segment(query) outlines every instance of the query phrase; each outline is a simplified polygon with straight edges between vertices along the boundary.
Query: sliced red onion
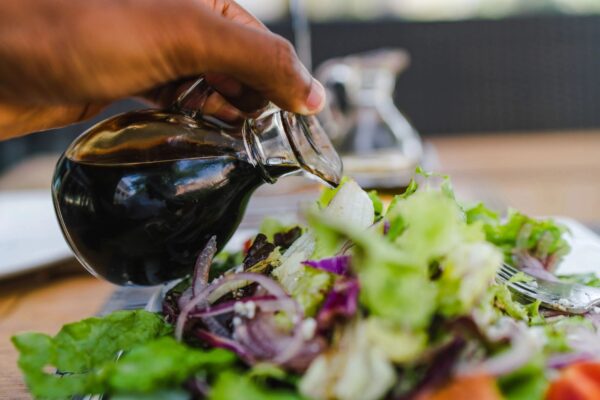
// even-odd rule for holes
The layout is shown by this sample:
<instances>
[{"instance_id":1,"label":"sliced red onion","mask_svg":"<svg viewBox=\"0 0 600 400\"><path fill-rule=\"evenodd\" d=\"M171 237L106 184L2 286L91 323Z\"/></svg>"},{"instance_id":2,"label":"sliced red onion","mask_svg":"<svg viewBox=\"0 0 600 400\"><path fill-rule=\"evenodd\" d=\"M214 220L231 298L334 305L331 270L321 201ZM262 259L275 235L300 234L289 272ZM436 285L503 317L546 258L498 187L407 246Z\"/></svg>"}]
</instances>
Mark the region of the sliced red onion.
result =
<instances>
[{"instance_id":1,"label":"sliced red onion","mask_svg":"<svg viewBox=\"0 0 600 400\"><path fill-rule=\"evenodd\" d=\"M502 320L504 325L501 330L507 329L511 339L509 349L493 357L477 363L464 363L458 366L457 370L457 374L463 376L486 374L492 376L499 376L504 375L513 371L524 365L531 360L538 348L532 337L528 333L526 328L516 323L512 320L507 318ZM494 335L502 336L497 331Z\"/></svg>"},{"instance_id":2,"label":"sliced red onion","mask_svg":"<svg viewBox=\"0 0 600 400\"><path fill-rule=\"evenodd\" d=\"M208 306L207 298L210 294L226 284L243 281L258 283L267 291L277 298L285 299L289 299L289 297L277 282L272 279L260 274L252 273L235 273L216 280L208 286L201 290L198 295L194 296L182 309L176 323L175 335L178 340L181 340L185 324L191 312L195 310L198 306ZM290 315L301 319L302 311L296 302L285 302L284 304L289 307Z\"/></svg>"},{"instance_id":3,"label":"sliced red onion","mask_svg":"<svg viewBox=\"0 0 600 400\"><path fill-rule=\"evenodd\" d=\"M453 370L457 360L461 355L465 347L466 343L462 337L459 336L454 338L449 342L437 348L434 353L430 355L431 358L420 382L409 392L399 397L394 397L394 400L404 400L427 397L425 394L433 389L438 387L443 384L452 376Z\"/></svg>"},{"instance_id":4,"label":"sliced red onion","mask_svg":"<svg viewBox=\"0 0 600 400\"><path fill-rule=\"evenodd\" d=\"M317 317L318 325L320 329L326 329L331 326L334 320L339 317L346 318L350 318L356 313L359 293L359 283L357 278L342 278L337 281L326 297Z\"/></svg>"},{"instance_id":5,"label":"sliced red onion","mask_svg":"<svg viewBox=\"0 0 600 400\"><path fill-rule=\"evenodd\" d=\"M558 282L559 280L555 275L542 268L525 267L520 269L525 273L537 278L552 282Z\"/></svg>"},{"instance_id":6,"label":"sliced red onion","mask_svg":"<svg viewBox=\"0 0 600 400\"><path fill-rule=\"evenodd\" d=\"M197 329L193 333L196 337L203 341L211 347L220 348L224 349L229 350L237 354L241 357L248 360L252 360L251 353L247 352L245 348L237 342L233 340L217 335L209 331L201 329Z\"/></svg>"},{"instance_id":7,"label":"sliced red onion","mask_svg":"<svg viewBox=\"0 0 600 400\"><path fill-rule=\"evenodd\" d=\"M571 353L563 353L554 355L549 358L546 365L550 368L559 369L563 368L574 363L591 360L598 357L594 357L591 353L569 352Z\"/></svg>"},{"instance_id":8,"label":"sliced red onion","mask_svg":"<svg viewBox=\"0 0 600 400\"><path fill-rule=\"evenodd\" d=\"M254 319L249 319L235 326L235 339L246 351L252 355L251 359L262 361L267 361L299 371L305 370L313 359L322 352L326 345L324 339L319 336L304 338L300 323L296 325L292 335L278 326L273 313L262 313Z\"/></svg>"},{"instance_id":9,"label":"sliced red onion","mask_svg":"<svg viewBox=\"0 0 600 400\"><path fill-rule=\"evenodd\" d=\"M193 398L199 398L204 399L209 397L210 387L205 380L200 378L197 376L193 376L184 383L184 387L195 397Z\"/></svg>"},{"instance_id":10,"label":"sliced red onion","mask_svg":"<svg viewBox=\"0 0 600 400\"><path fill-rule=\"evenodd\" d=\"M216 236L212 236L198 257L195 266L192 282L192 295L195 296L208 284L209 273L213 258L217 251L217 243Z\"/></svg>"},{"instance_id":11,"label":"sliced red onion","mask_svg":"<svg viewBox=\"0 0 600 400\"><path fill-rule=\"evenodd\" d=\"M238 300L233 300L219 304L215 306L209 306L199 310L196 310L190 313L189 317L197 317L202 318L221 315L234 312L237 304L245 304L252 303L263 312L275 312L284 309L293 309L292 299L280 299L273 296L267 296L258 296L248 297Z\"/></svg>"},{"instance_id":12,"label":"sliced red onion","mask_svg":"<svg viewBox=\"0 0 600 400\"><path fill-rule=\"evenodd\" d=\"M328 272L339 275L348 275L350 271L350 266L351 256L347 255L339 255L334 257L319 259L321 260L308 260L301 262L305 265Z\"/></svg>"},{"instance_id":13,"label":"sliced red onion","mask_svg":"<svg viewBox=\"0 0 600 400\"><path fill-rule=\"evenodd\" d=\"M574 352L590 354L595 356L595 358L600 358L600 335L598 331L598 325L596 325L592 328L580 324L568 325L568 324L564 327L566 340L569 346ZM595 324L595 316L590 315L586 317L591 320Z\"/></svg>"},{"instance_id":14,"label":"sliced red onion","mask_svg":"<svg viewBox=\"0 0 600 400\"><path fill-rule=\"evenodd\" d=\"M540 260L525 252L519 252L514 256L517 265L522 271L535 277L553 282L557 282L558 278L552 273L547 270Z\"/></svg>"}]
</instances>

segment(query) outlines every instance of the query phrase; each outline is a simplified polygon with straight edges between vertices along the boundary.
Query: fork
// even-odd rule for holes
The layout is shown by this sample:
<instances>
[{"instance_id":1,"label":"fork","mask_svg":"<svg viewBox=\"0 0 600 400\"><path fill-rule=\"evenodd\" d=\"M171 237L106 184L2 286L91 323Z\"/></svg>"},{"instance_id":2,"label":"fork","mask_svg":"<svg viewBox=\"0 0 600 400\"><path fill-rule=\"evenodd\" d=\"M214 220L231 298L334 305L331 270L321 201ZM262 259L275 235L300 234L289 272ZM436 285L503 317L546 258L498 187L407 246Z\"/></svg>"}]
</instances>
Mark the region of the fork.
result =
<instances>
[{"instance_id":1,"label":"fork","mask_svg":"<svg viewBox=\"0 0 600 400\"><path fill-rule=\"evenodd\" d=\"M497 270L496 279L497 283L506 284L513 291L525 299L535 301L539 300L543 307L573 314L583 314L591 311L600 312L600 309L596 307L600 304L600 288L596 288L579 284L575 284L560 282L554 282L532 276L505 263ZM526 281L510 281L519 272L523 273L527 279Z\"/></svg>"}]
</instances>

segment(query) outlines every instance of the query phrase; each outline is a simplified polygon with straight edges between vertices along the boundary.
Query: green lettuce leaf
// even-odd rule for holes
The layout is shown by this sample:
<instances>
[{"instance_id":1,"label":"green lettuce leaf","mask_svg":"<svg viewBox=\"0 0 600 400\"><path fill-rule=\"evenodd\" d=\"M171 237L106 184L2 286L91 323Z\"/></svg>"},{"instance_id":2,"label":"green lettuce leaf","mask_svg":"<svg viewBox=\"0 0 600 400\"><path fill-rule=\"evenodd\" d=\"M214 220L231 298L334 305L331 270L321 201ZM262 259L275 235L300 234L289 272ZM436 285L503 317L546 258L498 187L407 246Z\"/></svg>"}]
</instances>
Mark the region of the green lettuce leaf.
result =
<instances>
[{"instance_id":1,"label":"green lettuce leaf","mask_svg":"<svg viewBox=\"0 0 600 400\"><path fill-rule=\"evenodd\" d=\"M259 383L254 381L247 376L230 371L219 374L216 382L212 388L209 396L209 400L231 400L235 399L252 400L301 400L303 397L291 391L279 390L263 387Z\"/></svg>"},{"instance_id":2,"label":"green lettuce leaf","mask_svg":"<svg viewBox=\"0 0 600 400\"><path fill-rule=\"evenodd\" d=\"M374 315L389 319L408 328L423 328L427 325L435 307L436 287L429 279L425 257L415 257L415 252L401 249L394 243L384 240L378 229L366 229L348 223L344 220L321 213L315 213L309 217L309 222L318 239L322 236L350 239L354 242L353 253L353 267L356 271L361 283L360 302Z\"/></svg>"},{"instance_id":3,"label":"green lettuce leaf","mask_svg":"<svg viewBox=\"0 0 600 400\"><path fill-rule=\"evenodd\" d=\"M273 242L275 234L285 232L297 226L297 224L286 224L275 218L267 217L262 222L259 229L259 233L264 234L269 242Z\"/></svg>"},{"instance_id":4,"label":"green lettuce leaf","mask_svg":"<svg viewBox=\"0 0 600 400\"><path fill-rule=\"evenodd\" d=\"M134 311L118 311L101 318L89 318L78 322L65 325L55 337L39 333L25 333L11 338L20 355L18 363L25 376L25 381L35 397L58 398L89 391L98 392L99 388L93 372L106 362L113 360L121 350L127 351L135 346L153 339L170 334L173 330L159 315L141 310ZM61 377L53 373L53 368L68 374Z\"/></svg>"},{"instance_id":5,"label":"green lettuce leaf","mask_svg":"<svg viewBox=\"0 0 600 400\"><path fill-rule=\"evenodd\" d=\"M368 191L368 195L371 200L372 201L375 215L375 219L376 221L380 219L383 215L384 206L382 201L375 190Z\"/></svg>"},{"instance_id":6,"label":"green lettuce leaf","mask_svg":"<svg viewBox=\"0 0 600 400\"><path fill-rule=\"evenodd\" d=\"M568 283L575 283L595 287L600 287L600 277L595 273L586 273L582 274L561 275L557 277L562 281Z\"/></svg>"},{"instance_id":7,"label":"green lettuce leaf","mask_svg":"<svg viewBox=\"0 0 600 400\"><path fill-rule=\"evenodd\" d=\"M487 240L497 246L503 251L506 263L514 263L515 257L525 255L530 256L538 260L544 268L552 272L565 254L567 254L570 248L564 237L566 230L564 226L550 219L537 219L529 217L515 210L510 210L504 223L497 214L480 203L466 210L465 215L469 224L480 224L486 234Z\"/></svg>"},{"instance_id":8,"label":"green lettuce leaf","mask_svg":"<svg viewBox=\"0 0 600 400\"><path fill-rule=\"evenodd\" d=\"M324 299L325 295L332 283L332 277L329 273L306 266L302 262L311 258L314 252L315 246L315 238L311 233L307 232L294 242L291 246L283 255L281 264L273 270L272 274L289 294L297 301L304 311L307 316L313 316Z\"/></svg>"},{"instance_id":9,"label":"green lettuce leaf","mask_svg":"<svg viewBox=\"0 0 600 400\"><path fill-rule=\"evenodd\" d=\"M306 315L311 316L315 314L332 284L333 278L330 273L306 266L302 262L306 260L330 257L338 252L344 243L343 239L335 232L329 229L323 229L319 226L313 225L285 251L281 258L281 264L273 270L272 275L281 283L284 288L302 307ZM331 193L333 197L329 199L326 207L313 209L313 215L319 214L323 218L342 221L355 229L362 231L372 226L374 221L374 208L371 198L353 181L348 179L336 189L326 189L326 193Z\"/></svg>"},{"instance_id":10,"label":"green lettuce leaf","mask_svg":"<svg viewBox=\"0 0 600 400\"><path fill-rule=\"evenodd\" d=\"M232 365L236 358L233 353L220 349L205 351L192 348L175 340L171 337L163 337L135 347L116 362L112 362L102 368L98 373L98 378L108 393L150 393L162 389L177 388L181 383L194 374L200 371L214 373Z\"/></svg>"},{"instance_id":11,"label":"green lettuce leaf","mask_svg":"<svg viewBox=\"0 0 600 400\"><path fill-rule=\"evenodd\" d=\"M498 379L498 384L501 391L507 400L542 400L549 384L549 380L545 373L543 358L537 355L532 361L511 373Z\"/></svg>"},{"instance_id":12,"label":"green lettuce leaf","mask_svg":"<svg viewBox=\"0 0 600 400\"><path fill-rule=\"evenodd\" d=\"M343 176L339 183L337 187L333 188L328 187L324 188L318 200L318 205L322 208L328 206L331 201L337 193L350 179L348 176Z\"/></svg>"},{"instance_id":13,"label":"green lettuce leaf","mask_svg":"<svg viewBox=\"0 0 600 400\"><path fill-rule=\"evenodd\" d=\"M490 291L493 295L493 300L496 307L503 311L512 318L519 320L529 321L530 315L526 307L514 299L512 294L506 285L498 285L493 287Z\"/></svg>"},{"instance_id":14,"label":"green lettuce leaf","mask_svg":"<svg viewBox=\"0 0 600 400\"><path fill-rule=\"evenodd\" d=\"M54 337L38 333L27 333L13 337L13 342L20 352L19 365L25 375L26 382L32 394L37 398L63 398L91 393L103 393L118 394L120 398L138 398L137 394L177 388L185 379L197 372L217 371L233 363L236 358L232 353L222 350L203 351L190 348L169 336L173 329L156 314L140 310L132 311L119 311L102 318L91 318L67 325ZM54 374L54 368L58 369L63 375ZM180 392L168 392L172 398ZM122 350L123 356L116 360Z\"/></svg>"}]
</instances>

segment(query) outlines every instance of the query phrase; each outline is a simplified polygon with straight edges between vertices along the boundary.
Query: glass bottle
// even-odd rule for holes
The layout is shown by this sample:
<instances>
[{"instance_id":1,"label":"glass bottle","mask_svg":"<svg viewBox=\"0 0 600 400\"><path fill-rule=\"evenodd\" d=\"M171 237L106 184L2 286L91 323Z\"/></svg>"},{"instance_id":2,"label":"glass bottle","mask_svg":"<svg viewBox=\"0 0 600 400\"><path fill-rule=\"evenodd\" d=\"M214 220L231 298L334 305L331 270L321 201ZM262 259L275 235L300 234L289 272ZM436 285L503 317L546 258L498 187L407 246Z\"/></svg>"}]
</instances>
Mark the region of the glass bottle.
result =
<instances>
[{"instance_id":1,"label":"glass bottle","mask_svg":"<svg viewBox=\"0 0 600 400\"><path fill-rule=\"evenodd\" d=\"M315 117L298 116L271 106L258 117L233 126L188 107L191 98L197 106L213 91L201 78L167 110L145 110L121 114L101 122L87 130L70 145L58 162L52 185L54 205L64 235L78 260L92 273L117 284L154 285L184 276L192 271L196 257L213 235L217 236L217 246L220 250L234 233L242 218L249 198L255 189L264 183L273 183L281 176L302 170L332 185L337 185L341 176L341 161Z\"/></svg>"}]
</instances>

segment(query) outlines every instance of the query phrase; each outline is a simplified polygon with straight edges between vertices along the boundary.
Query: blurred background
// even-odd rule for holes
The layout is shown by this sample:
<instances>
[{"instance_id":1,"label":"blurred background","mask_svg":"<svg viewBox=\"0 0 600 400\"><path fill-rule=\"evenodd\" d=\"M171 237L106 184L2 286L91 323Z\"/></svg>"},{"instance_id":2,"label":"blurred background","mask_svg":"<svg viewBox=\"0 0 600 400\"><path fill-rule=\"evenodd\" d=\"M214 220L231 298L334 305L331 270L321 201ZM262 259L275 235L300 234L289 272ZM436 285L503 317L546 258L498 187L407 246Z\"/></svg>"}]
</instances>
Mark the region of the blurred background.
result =
<instances>
[{"instance_id":1,"label":"blurred background","mask_svg":"<svg viewBox=\"0 0 600 400\"><path fill-rule=\"evenodd\" d=\"M307 0L302 4L310 21L312 62L315 67L332 58L384 47L403 48L410 54L411 64L398 78L394 94L394 101L424 137L505 131L529 131L592 128L600 126L600 113L596 111L600 100L600 59L597 46L600 39L600 2L595 0L371 0ZM38 135L0 143L0 169L5 169L25 156L37 152L62 151L83 126L74 126L46 135ZM289 1L281 0L241 0L242 4L268 24L271 29L290 39L294 39ZM103 116L139 106L134 102L124 102L109 109Z\"/></svg>"}]
</instances>

